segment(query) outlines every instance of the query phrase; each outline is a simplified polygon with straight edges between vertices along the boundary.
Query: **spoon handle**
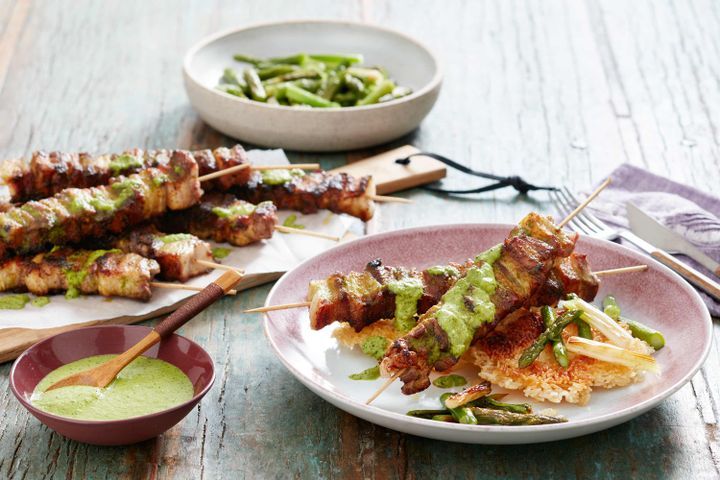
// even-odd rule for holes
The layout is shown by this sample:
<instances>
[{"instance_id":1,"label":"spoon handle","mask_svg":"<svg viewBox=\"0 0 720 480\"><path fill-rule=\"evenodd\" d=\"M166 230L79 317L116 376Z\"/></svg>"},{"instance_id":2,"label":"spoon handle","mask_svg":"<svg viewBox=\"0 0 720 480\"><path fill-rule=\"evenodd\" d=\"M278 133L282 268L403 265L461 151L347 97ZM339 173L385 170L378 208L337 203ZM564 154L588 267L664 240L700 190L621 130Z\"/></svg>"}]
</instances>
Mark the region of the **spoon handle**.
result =
<instances>
[{"instance_id":1,"label":"spoon handle","mask_svg":"<svg viewBox=\"0 0 720 480\"><path fill-rule=\"evenodd\" d=\"M161 338L168 336L178 329L203 310L223 296L237 284L241 280L242 276L239 272L233 270L229 270L220 277L208 285L196 295L190 299L155 327L154 330Z\"/></svg>"}]
</instances>

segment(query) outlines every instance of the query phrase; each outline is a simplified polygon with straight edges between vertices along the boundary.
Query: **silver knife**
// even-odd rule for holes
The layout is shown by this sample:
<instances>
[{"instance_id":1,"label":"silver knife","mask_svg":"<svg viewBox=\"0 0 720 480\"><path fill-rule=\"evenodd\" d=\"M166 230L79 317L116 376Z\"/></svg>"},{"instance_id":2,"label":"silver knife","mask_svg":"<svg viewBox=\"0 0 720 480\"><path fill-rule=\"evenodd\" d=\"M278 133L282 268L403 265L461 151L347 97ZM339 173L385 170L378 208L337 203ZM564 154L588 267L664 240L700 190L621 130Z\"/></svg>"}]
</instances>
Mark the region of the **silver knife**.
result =
<instances>
[{"instance_id":1,"label":"silver knife","mask_svg":"<svg viewBox=\"0 0 720 480\"><path fill-rule=\"evenodd\" d=\"M675 252L684 254L695 260L714 273L715 275L720 276L720 264L707 255L680 235L662 224L633 204L628 202L626 205L628 217L631 229L636 235L649 242L657 248L670 252Z\"/></svg>"},{"instance_id":2,"label":"silver knife","mask_svg":"<svg viewBox=\"0 0 720 480\"><path fill-rule=\"evenodd\" d=\"M648 235L648 231L638 227L638 219L643 226L649 222L642 222L648 216L632 204L628 203L626 205L631 232L621 232L621 236L643 250L654 258L673 270L694 285L704 290L718 300L720 300L720 285L719 283L670 255L665 251L650 243L656 240L652 235Z\"/></svg>"}]
</instances>

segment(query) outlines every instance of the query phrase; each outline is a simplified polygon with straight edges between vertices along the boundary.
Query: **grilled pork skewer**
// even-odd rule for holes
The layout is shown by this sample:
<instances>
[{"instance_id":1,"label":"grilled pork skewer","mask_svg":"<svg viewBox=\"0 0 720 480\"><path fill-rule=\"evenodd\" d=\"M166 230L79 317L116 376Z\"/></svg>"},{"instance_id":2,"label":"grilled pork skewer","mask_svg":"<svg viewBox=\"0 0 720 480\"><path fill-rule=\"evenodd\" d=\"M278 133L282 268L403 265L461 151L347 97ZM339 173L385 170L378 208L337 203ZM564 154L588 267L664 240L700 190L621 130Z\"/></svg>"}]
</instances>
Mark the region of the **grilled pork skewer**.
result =
<instances>
[{"instance_id":1,"label":"grilled pork skewer","mask_svg":"<svg viewBox=\"0 0 720 480\"><path fill-rule=\"evenodd\" d=\"M149 300L151 296L152 279L161 270L157 261L132 253L123 253L118 250L74 250L67 248L60 248L32 257L17 257L0 262L0 291L27 291L40 296L65 291L68 298L73 298L83 294L99 294L105 296L120 296L145 301Z\"/></svg>"},{"instance_id":2,"label":"grilled pork skewer","mask_svg":"<svg viewBox=\"0 0 720 480\"><path fill-rule=\"evenodd\" d=\"M278 225L277 208L272 202L265 201L255 205L237 198L230 194L216 193L205 194L199 204L185 211L171 212L160 218L156 222L161 230L173 233L180 233L187 232L204 239L210 239L217 242L227 242L236 246L243 246L263 240L271 238L275 230L286 232L313 236L338 241L337 237L318 232L294 229Z\"/></svg>"},{"instance_id":3,"label":"grilled pork skewer","mask_svg":"<svg viewBox=\"0 0 720 480\"><path fill-rule=\"evenodd\" d=\"M440 302L422 315L413 329L391 345L380 363L382 375L391 377L399 372L398 376L404 383L402 390L404 394L412 394L426 389L430 384L429 375L432 370L444 371L455 365L460 357L474 340L487 334L509 313L530 303L544 284L557 261L571 254L577 237L567 235L552 223L551 219L534 214L525 217L493 255L486 255L470 268L465 273L443 296Z\"/></svg>"},{"instance_id":4,"label":"grilled pork skewer","mask_svg":"<svg viewBox=\"0 0 720 480\"><path fill-rule=\"evenodd\" d=\"M197 162L182 152L173 152L166 166L162 168L151 168L129 176L113 179L110 185L83 189L66 189L52 197L37 201L32 201L0 214L0 259L8 257L12 252L21 255L41 251L50 246L62 246L125 231L129 227L160 215L169 210L186 209L198 202L202 194L198 178Z\"/></svg>"},{"instance_id":5,"label":"grilled pork skewer","mask_svg":"<svg viewBox=\"0 0 720 480\"><path fill-rule=\"evenodd\" d=\"M365 272L352 272L348 274L334 274L323 280L311 282L308 294L311 328L320 329L336 321L348 323L358 332L368 325L382 319L397 318L399 304L414 300L411 298L403 299L395 285L414 283L421 287L416 296L415 309L409 311L410 320L415 313L421 315L439 302L441 298L468 269L479 264L471 260L463 264L452 264L445 266L431 267L422 271L383 266L378 259L367 264ZM598 278L591 272L585 255L573 253L553 266L551 273L530 302L534 305L554 305L568 293L575 293L585 300L593 300L599 287ZM402 329L402 324L407 323L401 318L395 324Z\"/></svg>"},{"instance_id":6,"label":"grilled pork skewer","mask_svg":"<svg viewBox=\"0 0 720 480\"><path fill-rule=\"evenodd\" d=\"M160 267L160 277L166 280L184 282L193 277L205 274L213 269L207 265L213 263L212 247L206 242L189 233L165 234L150 226L133 231L127 236L113 242L114 247L126 253L133 253L157 261Z\"/></svg>"},{"instance_id":7,"label":"grilled pork skewer","mask_svg":"<svg viewBox=\"0 0 720 480\"><path fill-rule=\"evenodd\" d=\"M107 184L114 176L134 174L148 168L164 168L176 151L197 162L199 175L203 176L249 164L245 151L239 144L232 148L218 148L214 150L182 151L156 150L144 151L136 148L120 154L93 156L85 153L35 152L29 160L19 159L6 162L0 168L0 177L9 188L12 203L48 197L70 187L85 188ZM243 199L256 203L272 201L280 208L287 208L309 213L324 209L339 213L347 213L366 221L373 217L375 190L370 177L354 178L346 174L332 174L325 172L306 173L295 168L290 172L275 170L254 171L250 168L242 168L227 175L207 181L203 186L208 191L214 190L225 191L233 188ZM376 197L380 201L398 200L391 197Z\"/></svg>"}]
</instances>

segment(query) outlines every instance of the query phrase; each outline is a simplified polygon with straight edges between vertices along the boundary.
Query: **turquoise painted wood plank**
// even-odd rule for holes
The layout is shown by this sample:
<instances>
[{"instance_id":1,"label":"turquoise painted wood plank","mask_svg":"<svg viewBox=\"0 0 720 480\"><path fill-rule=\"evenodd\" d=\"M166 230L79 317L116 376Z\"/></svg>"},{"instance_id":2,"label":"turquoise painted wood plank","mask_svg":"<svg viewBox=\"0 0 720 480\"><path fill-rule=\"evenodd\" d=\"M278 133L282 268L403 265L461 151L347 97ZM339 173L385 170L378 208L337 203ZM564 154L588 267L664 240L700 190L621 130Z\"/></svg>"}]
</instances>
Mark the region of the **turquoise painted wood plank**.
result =
<instances>
[{"instance_id":1,"label":"turquoise painted wood plank","mask_svg":"<svg viewBox=\"0 0 720 480\"><path fill-rule=\"evenodd\" d=\"M708 0L658 3L649 1L549 2L410 1L292 2L287 0L198 2L78 1L43 2L0 0L0 65L9 65L0 88L0 158L24 155L36 149L111 151L131 147L216 146L233 142L201 123L187 102L178 68L185 50L205 34L244 23L302 17L342 18L368 21L400 29L430 45L444 61L445 83L439 102L420 129L390 145L409 143L448 155L475 168L507 174L519 173L540 183L566 184L584 190L622 162L629 162L713 192L720 180L720 89L716 88L720 69L720 6ZM0 478L484 478L718 478L720 461L717 420L720 403L720 357L715 345L702 372L668 401L637 419L607 431L568 441L518 447L457 445L395 433L345 414L310 393L280 365L264 340L259 316L241 315L242 309L261 305L270 287L262 286L216 304L183 329L184 334L206 346L215 358L219 376L209 395L181 424L157 439L129 447L101 448L72 443L47 430L23 411L7 389L8 365L0 365ZM528 210L553 211L544 195L520 197L507 190L470 198L450 199L416 190L402 194L415 200L415 205L385 205L378 227L385 230L444 222L494 221L513 222ZM380 150L329 155L288 154L295 161L318 161L329 168ZM451 174L446 183L467 186L467 180Z\"/></svg>"}]
</instances>

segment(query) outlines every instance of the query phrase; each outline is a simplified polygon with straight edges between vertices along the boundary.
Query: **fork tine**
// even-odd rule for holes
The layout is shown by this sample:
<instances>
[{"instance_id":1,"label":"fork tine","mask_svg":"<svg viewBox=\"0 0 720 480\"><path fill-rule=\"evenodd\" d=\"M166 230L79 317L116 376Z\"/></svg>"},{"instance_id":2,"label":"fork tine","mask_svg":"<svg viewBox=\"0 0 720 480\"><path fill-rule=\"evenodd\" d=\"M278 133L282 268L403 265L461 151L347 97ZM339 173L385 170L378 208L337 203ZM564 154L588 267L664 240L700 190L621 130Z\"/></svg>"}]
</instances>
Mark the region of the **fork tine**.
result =
<instances>
[{"instance_id":1,"label":"fork tine","mask_svg":"<svg viewBox=\"0 0 720 480\"><path fill-rule=\"evenodd\" d=\"M584 211L580 211L572 220L577 224L581 226L580 228L586 233L591 234L597 232L599 229L592 223L587 221L585 217ZM567 194L566 189L560 190L560 195L564 197L566 202L570 205L578 205L579 202L572 200L572 196Z\"/></svg>"},{"instance_id":2,"label":"fork tine","mask_svg":"<svg viewBox=\"0 0 720 480\"><path fill-rule=\"evenodd\" d=\"M551 191L550 193L560 213L565 217L573 211L575 207L561 192L555 191ZM569 221L567 225L571 230L576 232L589 234L592 232L587 227L577 222L576 222L575 218Z\"/></svg>"},{"instance_id":3,"label":"fork tine","mask_svg":"<svg viewBox=\"0 0 720 480\"><path fill-rule=\"evenodd\" d=\"M607 224L598 218L588 210L579 213L582 215L586 222L593 224L597 230L606 230L609 228ZM576 197L572 193L567 187L563 187L565 192L573 201L577 201Z\"/></svg>"},{"instance_id":4,"label":"fork tine","mask_svg":"<svg viewBox=\"0 0 720 480\"><path fill-rule=\"evenodd\" d=\"M565 204L559 196L558 191L554 190L549 192L549 195L554 203L558 211L563 218L567 216L571 211Z\"/></svg>"}]
</instances>

